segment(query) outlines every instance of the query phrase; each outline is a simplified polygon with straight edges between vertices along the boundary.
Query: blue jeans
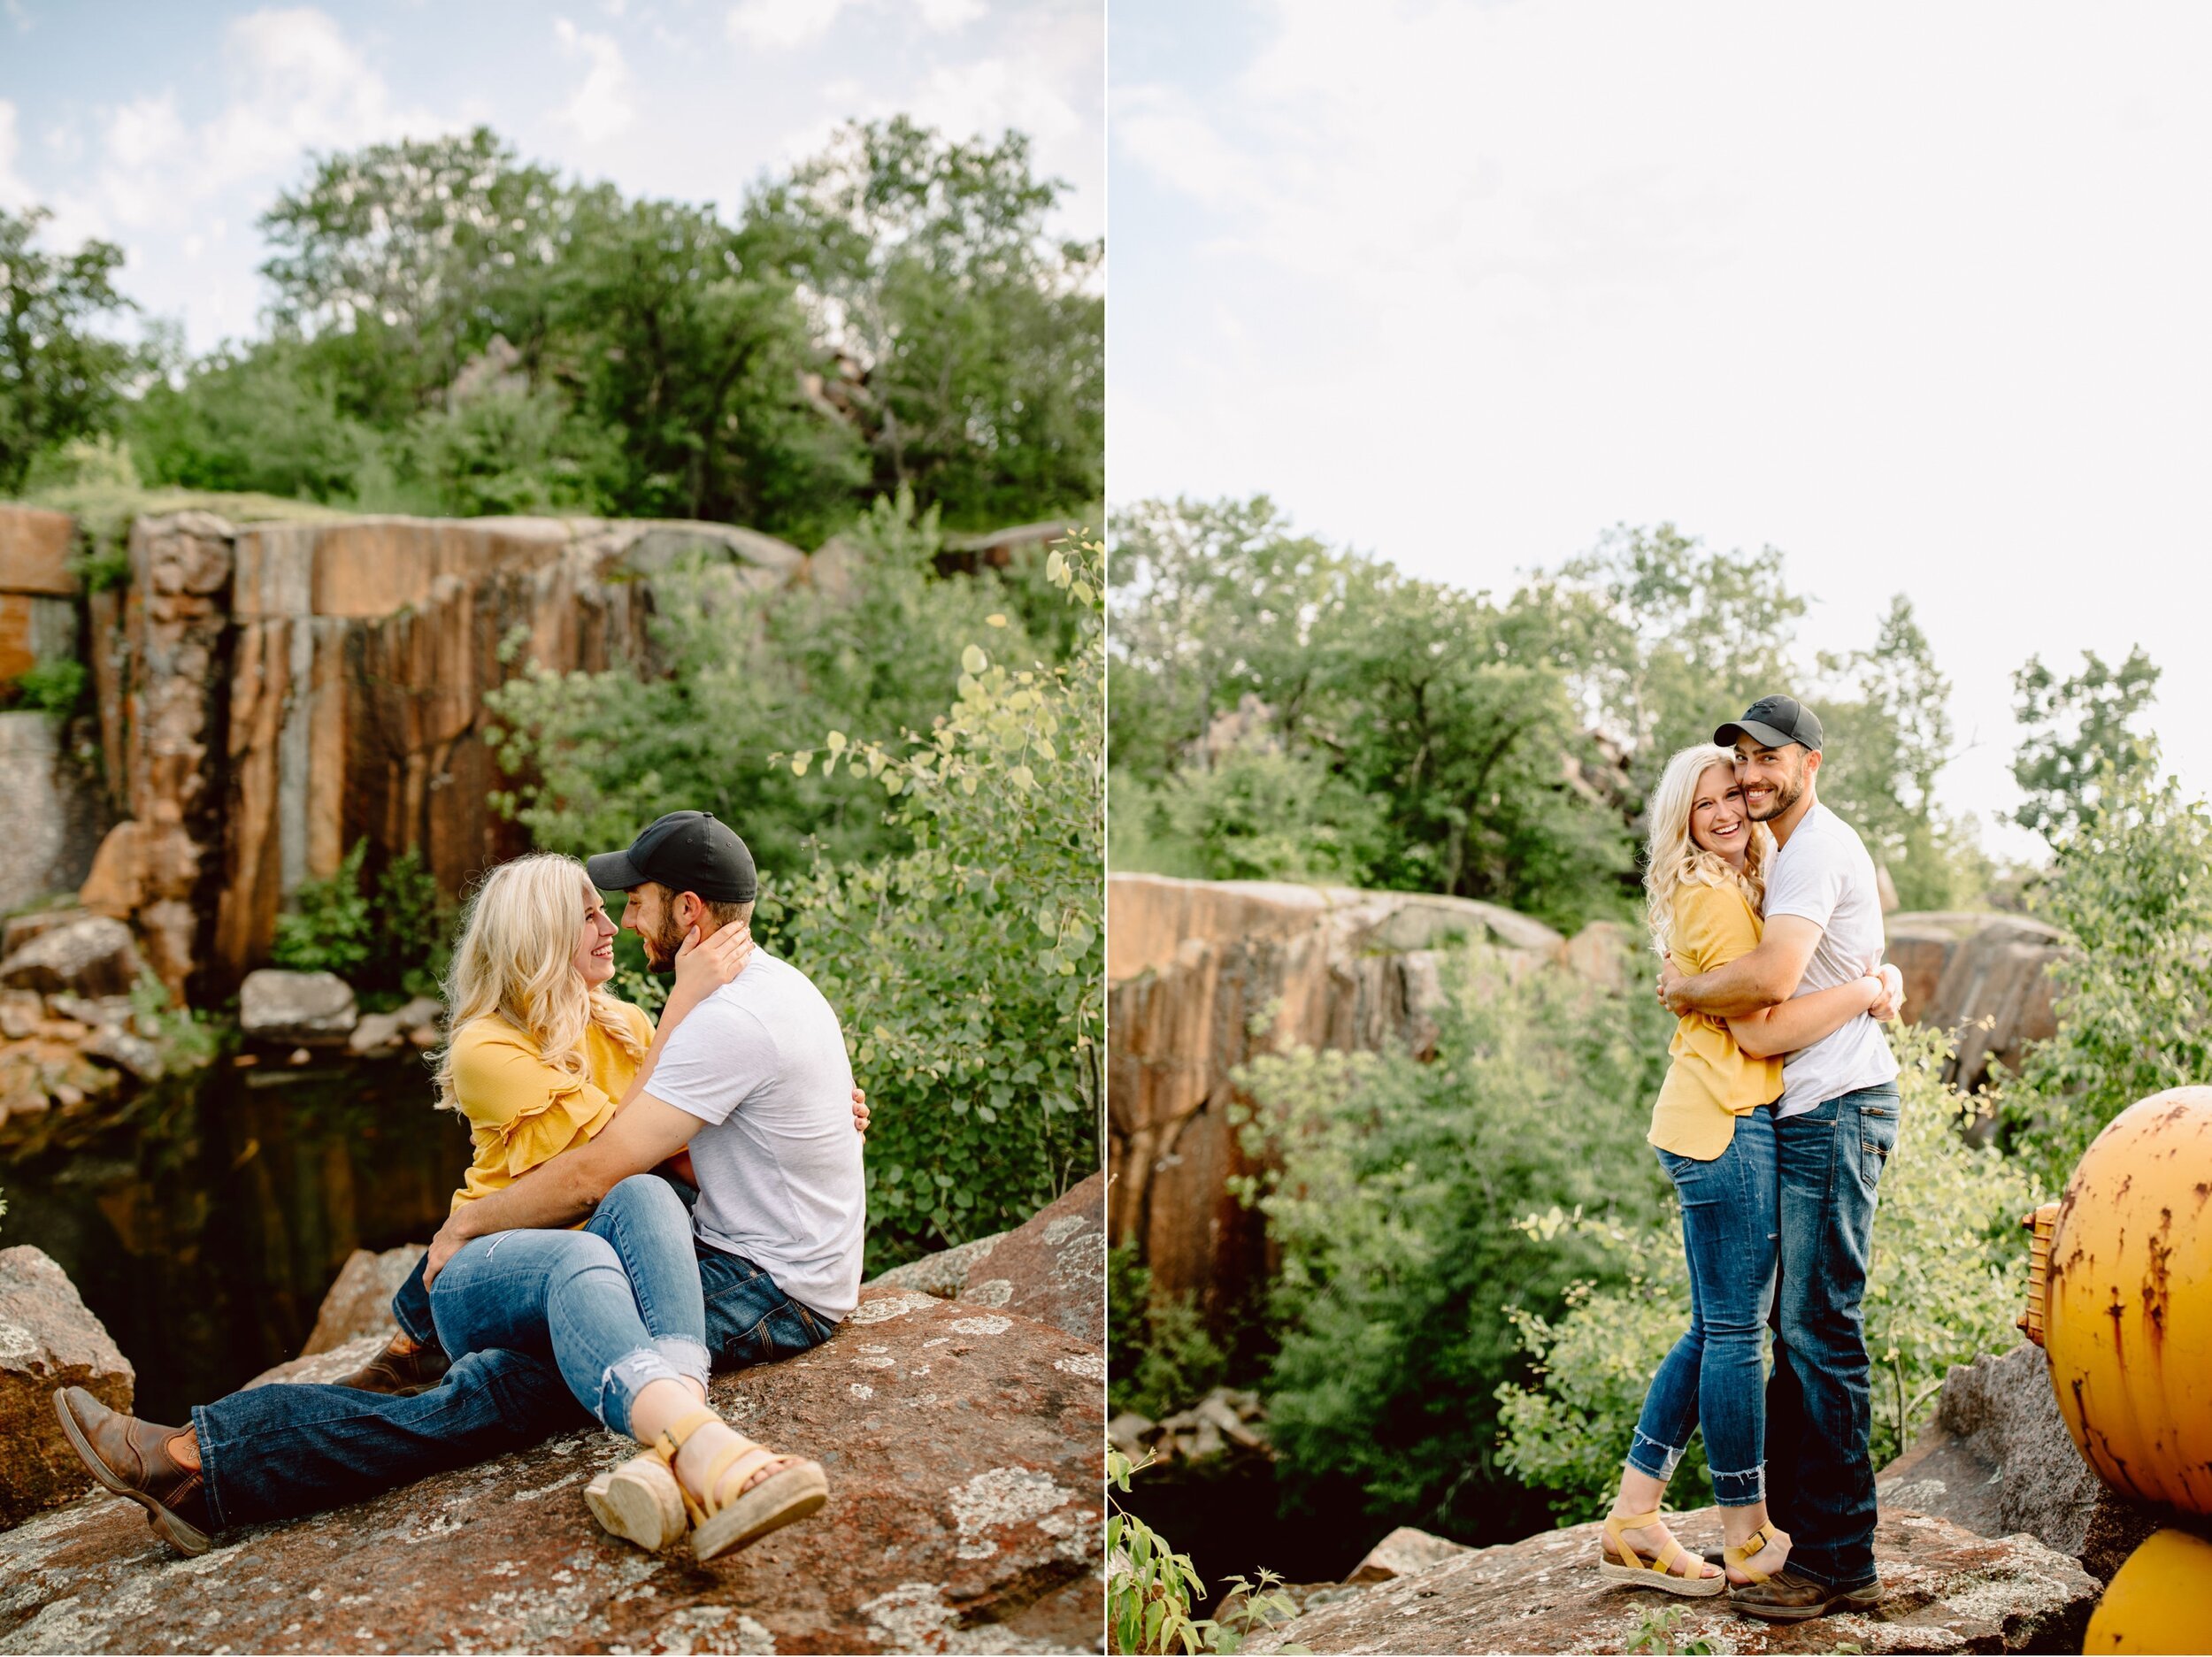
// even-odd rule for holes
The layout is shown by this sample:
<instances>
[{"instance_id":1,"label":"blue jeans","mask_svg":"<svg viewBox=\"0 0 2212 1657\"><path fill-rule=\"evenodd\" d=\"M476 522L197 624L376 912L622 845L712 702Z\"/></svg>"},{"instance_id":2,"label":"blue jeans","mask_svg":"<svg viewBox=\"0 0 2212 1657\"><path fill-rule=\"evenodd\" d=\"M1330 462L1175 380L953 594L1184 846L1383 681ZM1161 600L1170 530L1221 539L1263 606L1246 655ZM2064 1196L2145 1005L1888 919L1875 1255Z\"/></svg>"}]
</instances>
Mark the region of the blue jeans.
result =
<instances>
[{"instance_id":1,"label":"blue jeans","mask_svg":"<svg viewBox=\"0 0 2212 1657\"><path fill-rule=\"evenodd\" d=\"M608 1193L585 1230L511 1230L471 1240L446 1263L430 1299L441 1344L450 1355L505 1348L552 1358L574 1397L610 1429L627 1434L637 1392L654 1380L696 1379L703 1392L709 1365L703 1304L688 1212L668 1182L650 1174L626 1178Z\"/></svg>"},{"instance_id":2,"label":"blue jeans","mask_svg":"<svg viewBox=\"0 0 2212 1657\"><path fill-rule=\"evenodd\" d=\"M458 1357L438 1386L408 1399L324 1385L273 1385L235 1393L190 1412L202 1456L210 1512L218 1529L289 1519L362 1500L419 1479L595 1425L550 1359L497 1348ZM694 1241L706 1316L706 1341L715 1369L728 1370L796 1355L826 1339L837 1326L784 1294L768 1273L749 1261Z\"/></svg>"},{"instance_id":3,"label":"blue jeans","mask_svg":"<svg viewBox=\"0 0 2212 1657\"><path fill-rule=\"evenodd\" d=\"M1899 1134L1900 1095L1893 1083L1839 1096L1776 1124L1781 1245L1773 1369L1767 1391L1768 1453L1776 1470L1770 1515L1793 1538L1789 1568L1832 1588L1848 1591L1876 1581L1872 1540L1878 1512L1870 1446L1870 1365L1863 1331L1862 1307L1879 1178Z\"/></svg>"},{"instance_id":4,"label":"blue jeans","mask_svg":"<svg viewBox=\"0 0 2212 1657\"><path fill-rule=\"evenodd\" d=\"M1776 1124L1770 1106L1738 1116L1732 1143L1717 1159L1700 1161L1660 1149L1656 1155L1678 1190L1691 1290L1691 1325L1663 1361L1647 1390L1627 1460L1631 1466L1663 1482L1671 1475L1695 1428L1702 1427L1717 1502L1724 1506L1749 1506L1763 1500L1766 1435L1762 1346L1776 1279Z\"/></svg>"}]
</instances>

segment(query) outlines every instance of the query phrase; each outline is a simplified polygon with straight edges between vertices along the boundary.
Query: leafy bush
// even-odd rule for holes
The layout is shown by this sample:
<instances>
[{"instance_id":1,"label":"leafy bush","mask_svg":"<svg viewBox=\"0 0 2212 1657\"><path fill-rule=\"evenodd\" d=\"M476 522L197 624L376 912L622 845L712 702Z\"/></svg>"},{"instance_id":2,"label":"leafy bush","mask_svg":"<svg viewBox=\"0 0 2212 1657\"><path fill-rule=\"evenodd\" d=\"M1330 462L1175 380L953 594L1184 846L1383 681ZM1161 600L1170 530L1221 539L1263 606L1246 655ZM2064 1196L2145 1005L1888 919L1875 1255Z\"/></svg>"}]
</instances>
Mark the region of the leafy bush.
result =
<instances>
[{"instance_id":1,"label":"leafy bush","mask_svg":"<svg viewBox=\"0 0 2212 1657\"><path fill-rule=\"evenodd\" d=\"M161 1055L163 1074L169 1077L205 1068L220 1055L223 1038L221 1027L193 1009L173 1003L166 986L150 972L142 972L131 988L134 1024L140 1036L155 1043Z\"/></svg>"},{"instance_id":2,"label":"leafy bush","mask_svg":"<svg viewBox=\"0 0 2212 1657\"><path fill-rule=\"evenodd\" d=\"M435 995L449 948L453 913L412 848L389 862L366 891L363 881L366 841L357 841L331 878L303 883L294 895L292 908L278 917L272 963L294 970L326 970L348 978L357 988L389 994Z\"/></svg>"},{"instance_id":3,"label":"leafy bush","mask_svg":"<svg viewBox=\"0 0 2212 1657\"><path fill-rule=\"evenodd\" d=\"M1173 1652L1234 1653L1255 1632L1291 1618L1297 1611L1274 1572L1263 1570L1256 1584L1240 1576L1225 1584L1225 1600L1236 1602L1221 1619L1192 1619L1193 1599L1204 1599L1207 1592L1187 1554L1174 1553L1165 1539L1113 1500L1112 1490L1128 1493L1131 1476L1149 1465L1149 1460L1134 1463L1110 1447L1107 1452L1108 1514L1106 1534L1109 1649L1114 1653L1161 1653ZM1285 1651L1302 1653L1306 1648L1292 1645Z\"/></svg>"},{"instance_id":4,"label":"leafy bush","mask_svg":"<svg viewBox=\"0 0 2212 1657\"><path fill-rule=\"evenodd\" d=\"M41 659L12 681L19 706L63 717L75 711L81 701L88 676L84 664L73 658L59 657Z\"/></svg>"},{"instance_id":5,"label":"leafy bush","mask_svg":"<svg viewBox=\"0 0 2212 1657\"><path fill-rule=\"evenodd\" d=\"M1205 1327L1191 1295L1155 1294L1148 1270L1137 1261L1133 1247L1126 1244L1112 1248L1109 1259L1109 1401L1112 1411L1130 1410L1156 1418L1193 1403L1229 1378L1229 1356Z\"/></svg>"},{"instance_id":6,"label":"leafy bush","mask_svg":"<svg viewBox=\"0 0 2212 1657\"><path fill-rule=\"evenodd\" d=\"M1900 1139L1883 1176L1864 1306L1866 1341L1873 1366L1871 1453L1878 1467L1906 1448L1951 1367L2014 1344L2026 1254L2018 1219L2039 1201L2040 1189L2023 1167L1964 1137L1978 1107L1940 1079L1951 1044L1937 1032L1893 1026L1892 1039L1902 1062ZM1520 1341L1534 1369L1529 1383L1501 1385L1502 1467L1531 1485L1550 1491L1553 1513L1563 1523L1598 1516L1612 1496L1648 1382L1689 1321L1689 1289L1677 1212L1663 1224L1632 1233L1555 1213L1523 1224L1533 1236L1577 1231L1597 1239L1609 1262L1609 1281L1584 1280L1571 1290L1563 1316L1518 1318ZM1678 1472L1671 1500L1689 1507L1709 1488L1699 1439Z\"/></svg>"},{"instance_id":7,"label":"leafy bush","mask_svg":"<svg viewBox=\"0 0 2212 1657\"><path fill-rule=\"evenodd\" d=\"M1608 996L1551 966L1512 980L1501 962L1471 953L1450 970L1435 1060L1423 1064L1407 1055L1305 1051L1254 1060L1241 1078L1255 1101L1247 1147L1279 1159L1247 1193L1265 1212L1281 1265L1270 1295L1269 1321L1279 1345L1269 1365L1269 1428L1291 1496L1310 1501L1325 1484L1348 1483L1372 1513L1449 1532L1515 1536L1542 1515L1514 1488L1496 1458L1497 1386L1520 1365L1515 1314L1555 1315L1575 1280L1608 1275L1612 1261L1583 1228L1534 1239L1516 1222L1533 1211L1576 1209L1625 1234L1646 1230L1660 1217L1663 1179L1643 1139L1671 1022L1647 995Z\"/></svg>"},{"instance_id":8,"label":"leafy bush","mask_svg":"<svg viewBox=\"0 0 2212 1657\"><path fill-rule=\"evenodd\" d=\"M2029 1049L2019 1077L1999 1088L2008 1144L2055 1188L2062 1185L2087 1145L2113 1116L2151 1093L2212 1078L2212 815L2202 802L2185 802L2171 777L2154 783L2141 766L2125 773L2108 764L2076 829L2062 835L2032 907L2070 936L2070 949L2054 970L2059 1024L2055 1037Z\"/></svg>"},{"instance_id":9,"label":"leafy bush","mask_svg":"<svg viewBox=\"0 0 2212 1657\"><path fill-rule=\"evenodd\" d=\"M934 1247L1013 1226L1099 1166L1102 1022L1102 649L1095 544L1055 552L1047 572L1083 616L1077 652L1066 666L1014 668L972 642L960 654L956 702L931 729L897 748L830 731L823 747L779 757L793 776L838 771L897 802L892 819L913 848L886 859L840 864L826 857L787 891L779 920L792 959L812 977L842 1016L856 1069L880 1109L869 1157L870 1272Z\"/></svg>"},{"instance_id":10,"label":"leafy bush","mask_svg":"<svg viewBox=\"0 0 2212 1657\"><path fill-rule=\"evenodd\" d=\"M595 674L556 674L535 664L485 699L502 724L496 738L502 765L518 782L507 802L540 848L584 854L628 841L641 825L675 807L709 810L739 827L772 887L779 874L807 867L814 851L840 866L901 850L908 837L886 820L879 793L835 784L826 771L768 763L798 733L925 729L943 707L949 679L964 645L987 636L1001 657L1019 660L1035 648L1013 618L1005 587L996 576L941 577L933 565L942 544L936 517L905 495L879 502L846 535L850 591L810 585L754 591L744 571L718 561L690 561L653 577L653 661Z\"/></svg>"},{"instance_id":11,"label":"leafy bush","mask_svg":"<svg viewBox=\"0 0 2212 1657\"><path fill-rule=\"evenodd\" d=\"M1356 884L1383 853L1388 838L1382 802L1363 793L1313 755L1240 745L1225 754L1208 770L1187 768L1171 777L1158 806L1173 834L1194 850L1202 878L1295 880Z\"/></svg>"}]
</instances>

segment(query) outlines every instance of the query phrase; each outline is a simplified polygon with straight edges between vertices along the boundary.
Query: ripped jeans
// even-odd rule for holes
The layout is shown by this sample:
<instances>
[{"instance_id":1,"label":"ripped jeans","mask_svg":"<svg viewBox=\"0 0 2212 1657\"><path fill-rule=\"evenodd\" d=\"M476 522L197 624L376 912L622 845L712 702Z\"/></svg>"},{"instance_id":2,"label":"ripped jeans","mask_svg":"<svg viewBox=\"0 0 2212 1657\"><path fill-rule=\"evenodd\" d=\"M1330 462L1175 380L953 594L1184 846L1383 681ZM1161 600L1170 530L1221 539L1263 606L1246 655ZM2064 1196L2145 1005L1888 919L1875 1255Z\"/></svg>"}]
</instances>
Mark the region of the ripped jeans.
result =
<instances>
[{"instance_id":1,"label":"ripped jeans","mask_svg":"<svg viewBox=\"0 0 2212 1657\"><path fill-rule=\"evenodd\" d=\"M689 1216L672 1187L656 1175L626 1178L607 1195L587 1228L576 1231L515 1230L474 1239L456 1254L438 1277L429 1300L439 1341L454 1358L497 1347L550 1357L576 1400L610 1429L627 1434L636 1394L652 1380L691 1378L704 1385L709 1368L705 1308Z\"/></svg>"},{"instance_id":2,"label":"ripped jeans","mask_svg":"<svg viewBox=\"0 0 2212 1657\"><path fill-rule=\"evenodd\" d=\"M1632 1467L1664 1482L1672 1473L1694 1429L1701 1426L1716 1500L1721 1506L1749 1506L1763 1500L1766 1424L1763 1337L1775 1292L1778 1261L1777 1127L1770 1105L1738 1116L1731 1145L1717 1158L1701 1162L1661 1149L1657 1154L1679 1197L1691 1295L1692 1323L1662 1362L1647 1391L1627 1459Z\"/></svg>"}]
</instances>

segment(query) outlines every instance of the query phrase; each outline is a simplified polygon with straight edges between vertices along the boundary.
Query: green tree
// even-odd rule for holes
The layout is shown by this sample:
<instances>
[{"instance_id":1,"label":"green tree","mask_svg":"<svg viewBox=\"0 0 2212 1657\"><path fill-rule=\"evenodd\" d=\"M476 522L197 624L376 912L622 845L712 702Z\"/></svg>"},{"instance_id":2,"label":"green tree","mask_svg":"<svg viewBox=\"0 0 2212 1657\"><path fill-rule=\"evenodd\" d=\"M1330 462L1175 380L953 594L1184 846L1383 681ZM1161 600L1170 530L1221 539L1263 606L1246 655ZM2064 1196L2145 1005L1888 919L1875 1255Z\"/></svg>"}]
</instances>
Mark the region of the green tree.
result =
<instances>
[{"instance_id":1,"label":"green tree","mask_svg":"<svg viewBox=\"0 0 2212 1657\"><path fill-rule=\"evenodd\" d=\"M2154 740L2130 726L2154 699L2160 671L2139 646L2116 668L2085 650L2082 672L2061 680L2034 656L2015 674L2016 717L2025 732L2012 771L2025 798L2013 819L2055 845L2070 836L2097 807L2101 788L2155 776L2156 753Z\"/></svg>"},{"instance_id":2,"label":"green tree","mask_svg":"<svg viewBox=\"0 0 2212 1657\"><path fill-rule=\"evenodd\" d=\"M1305 1051L1254 1060L1241 1077L1255 1103L1246 1144L1273 1168L1247 1189L1263 1211L1280 1261L1267 1313L1278 1346L1268 1368L1270 1431L1293 1499L1318 1503L1348 1485L1372 1515L1459 1535L1504 1540L1543 1523L1541 1500L1519 1491L1497 1460L1495 1389L1518 1374L1516 1313L1555 1316L1570 1283L1605 1274L1608 1255L1582 1231L1532 1239L1516 1222L1555 1207L1636 1233L1659 1220L1663 1182L1643 1139L1670 1023L1647 995L1606 996L1554 967L1512 980L1502 966L1471 955L1453 974L1432 1062L1404 1055Z\"/></svg>"},{"instance_id":3,"label":"green tree","mask_svg":"<svg viewBox=\"0 0 2212 1657\"><path fill-rule=\"evenodd\" d=\"M1550 658L1569 676L1585 720L1609 731L1628 752L1638 796L1648 792L1670 756L1682 747L1709 740L1717 725L1739 713L1759 695L1788 690L1802 678L1793 659L1795 627L1807 604L1783 582L1781 552L1769 546L1754 554L1713 551L1667 522L1650 528L1618 526L1602 537L1596 549L1529 582L1510 604L1512 651L1517 659Z\"/></svg>"},{"instance_id":4,"label":"green tree","mask_svg":"<svg viewBox=\"0 0 2212 1657\"><path fill-rule=\"evenodd\" d=\"M2150 1093L2212 1078L2212 817L2203 802L2185 800L2176 781L2108 765L2083 790L2093 803L2057 844L2051 870L2034 894L2033 909L2068 934L2069 949L2051 970L2056 985L2057 1029L2053 1038L2028 1048L2019 1077L2000 1088L2008 1141L2054 1188L2062 1185L2091 1140L2113 1116Z\"/></svg>"},{"instance_id":5,"label":"green tree","mask_svg":"<svg viewBox=\"0 0 2212 1657\"><path fill-rule=\"evenodd\" d=\"M1933 652L1905 595L1895 596L1870 648L1847 653L1822 653L1819 666L1832 690L1816 703L1826 733L1820 779L1820 797L1850 822L1874 856L1890 870L1902 909L1912 910L1956 909L1980 896L1991 875L1970 819L1947 817L1935 800L1936 781L1955 751L1948 712L1950 682L1936 666Z\"/></svg>"},{"instance_id":6,"label":"green tree","mask_svg":"<svg viewBox=\"0 0 2212 1657\"><path fill-rule=\"evenodd\" d=\"M126 414L129 444L148 483L218 491L253 491L291 499L349 503L357 497L364 471L386 441L374 426L348 410L342 376L296 338L276 338L242 348L222 346L196 362L182 362L180 346L170 341L168 372L156 378Z\"/></svg>"},{"instance_id":7,"label":"green tree","mask_svg":"<svg viewBox=\"0 0 2212 1657\"><path fill-rule=\"evenodd\" d=\"M784 762L795 775L841 768L853 784L891 802L912 849L889 859L838 866L824 862L790 888L782 924L791 955L841 1010L857 1074L882 1107L868 1158L871 1271L932 1248L1010 1227L1097 1169L1100 1152L1103 1024L1103 645L1095 545L1056 551L1046 574L1084 615L1078 650L1067 664L1018 666L995 641L970 642L958 656L957 701L929 730L900 744L854 740L841 729Z\"/></svg>"},{"instance_id":8,"label":"green tree","mask_svg":"<svg viewBox=\"0 0 2212 1657\"><path fill-rule=\"evenodd\" d=\"M995 143L948 140L903 117L844 127L823 153L754 195L745 212L749 247L816 296L821 337L852 363L856 377L834 382L868 434L877 494L909 488L957 525L1002 523L1043 502L1073 510L1099 497L1103 480L1103 300L1097 288L1103 244L1050 242L1043 222L1066 186L1033 173L1028 138L1010 130Z\"/></svg>"},{"instance_id":9,"label":"green tree","mask_svg":"<svg viewBox=\"0 0 2212 1657\"><path fill-rule=\"evenodd\" d=\"M111 429L118 405L142 363L138 350L104 334L98 324L137 309L113 284L124 256L118 246L95 238L69 253L49 252L37 245L41 226L51 218L46 209L33 206L19 213L0 207L0 493L19 490L37 454Z\"/></svg>"}]
</instances>

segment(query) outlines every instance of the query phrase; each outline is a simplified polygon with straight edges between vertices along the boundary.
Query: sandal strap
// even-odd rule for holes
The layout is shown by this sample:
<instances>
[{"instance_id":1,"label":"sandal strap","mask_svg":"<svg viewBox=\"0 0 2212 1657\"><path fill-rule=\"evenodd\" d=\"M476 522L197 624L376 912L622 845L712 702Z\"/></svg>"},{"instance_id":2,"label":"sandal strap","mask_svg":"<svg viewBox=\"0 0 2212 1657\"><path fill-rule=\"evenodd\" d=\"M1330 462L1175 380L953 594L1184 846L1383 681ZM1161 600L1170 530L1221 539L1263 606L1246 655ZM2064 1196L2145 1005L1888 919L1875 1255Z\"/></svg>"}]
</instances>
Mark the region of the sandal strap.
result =
<instances>
[{"instance_id":1,"label":"sandal strap","mask_svg":"<svg viewBox=\"0 0 2212 1657\"><path fill-rule=\"evenodd\" d=\"M682 1446L701 1427L720 1422L720 1417L710 1408L700 1407L667 1426L657 1436L650 1447L672 1462Z\"/></svg>"},{"instance_id":2,"label":"sandal strap","mask_svg":"<svg viewBox=\"0 0 2212 1657\"><path fill-rule=\"evenodd\" d=\"M1671 1568L1677 1562L1689 1557L1676 1538L1671 1535L1656 1557L1646 1567L1656 1575L1676 1575Z\"/></svg>"},{"instance_id":3,"label":"sandal strap","mask_svg":"<svg viewBox=\"0 0 2212 1657\"><path fill-rule=\"evenodd\" d=\"M1780 1540L1770 1522L1764 1522L1740 1546L1724 1547L1724 1557L1727 1563L1741 1571L1753 1584L1769 1580L1772 1573L1758 1569L1748 1562L1751 1557L1763 1552L1771 1544Z\"/></svg>"}]
</instances>

